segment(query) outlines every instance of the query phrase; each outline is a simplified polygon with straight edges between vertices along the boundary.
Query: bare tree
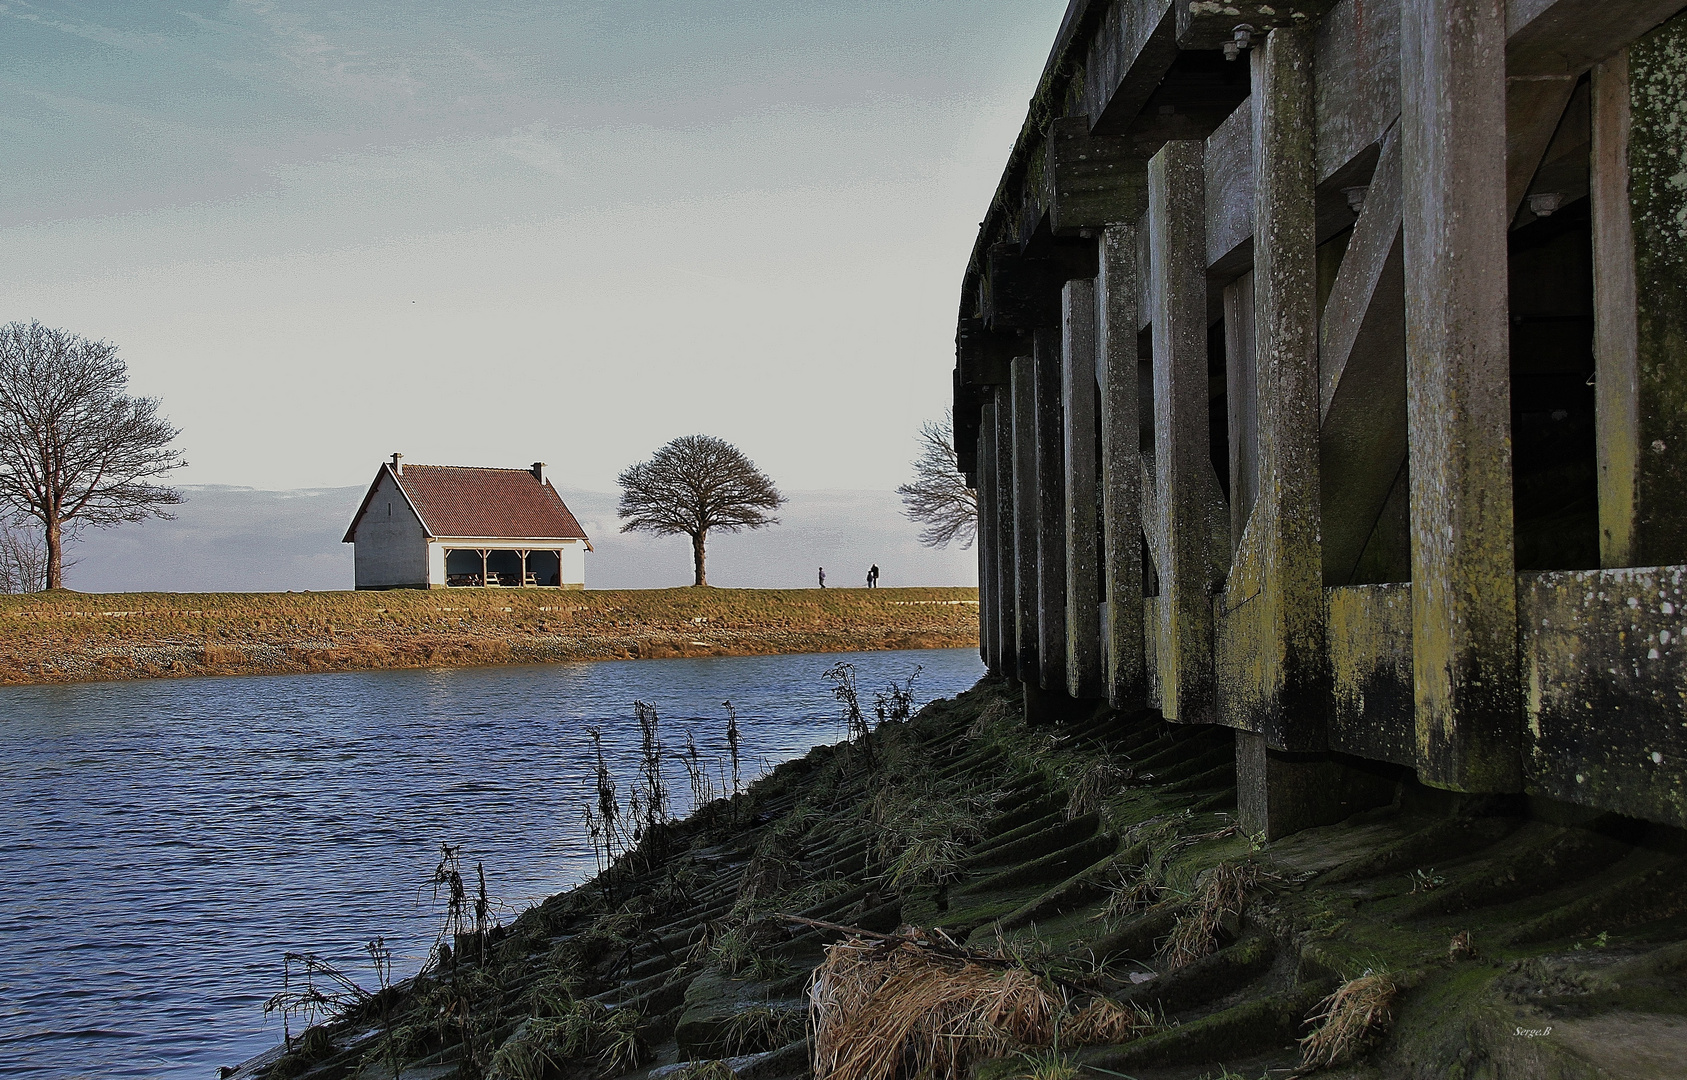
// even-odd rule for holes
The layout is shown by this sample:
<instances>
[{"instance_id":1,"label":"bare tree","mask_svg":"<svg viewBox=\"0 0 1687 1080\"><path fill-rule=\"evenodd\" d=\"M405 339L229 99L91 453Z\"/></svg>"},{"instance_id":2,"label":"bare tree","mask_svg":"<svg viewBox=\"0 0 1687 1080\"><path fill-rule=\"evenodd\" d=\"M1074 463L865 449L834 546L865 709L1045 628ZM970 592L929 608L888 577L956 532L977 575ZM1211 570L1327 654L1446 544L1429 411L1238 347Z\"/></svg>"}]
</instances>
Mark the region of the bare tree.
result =
<instances>
[{"instance_id":1,"label":"bare tree","mask_svg":"<svg viewBox=\"0 0 1687 1080\"><path fill-rule=\"evenodd\" d=\"M102 528L151 516L169 517L162 508L183 501L180 492L152 481L183 464L181 453L168 447L179 433L159 412L156 399L127 397L127 369L113 345L33 323L14 322L0 327L0 501L16 513L40 523L45 551L45 587L63 588L63 544L83 527Z\"/></svg>"},{"instance_id":2,"label":"bare tree","mask_svg":"<svg viewBox=\"0 0 1687 1080\"><path fill-rule=\"evenodd\" d=\"M903 499L905 516L922 525L919 541L927 547L945 547L953 540L960 539L964 548L970 548L976 535L978 513L977 492L966 484L964 475L960 472L953 437L953 412L950 408L942 421L926 421L920 432L921 453L912 463L914 479L896 489Z\"/></svg>"},{"instance_id":3,"label":"bare tree","mask_svg":"<svg viewBox=\"0 0 1687 1080\"><path fill-rule=\"evenodd\" d=\"M41 531L22 522L0 523L0 593L13 594L38 592L44 588L46 576L46 552Z\"/></svg>"},{"instance_id":4,"label":"bare tree","mask_svg":"<svg viewBox=\"0 0 1687 1080\"><path fill-rule=\"evenodd\" d=\"M771 480L734 446L714 436L692 435L679 437L657 450L650 460L628 467L617 479L623 490L618 513L626 522L621 532L642 531L658 534L683 534L691 536L696 586L706 586L706 540L711 530L730 532L779 524L770 513L786 502Z\"/></svg>"}]
</instances>

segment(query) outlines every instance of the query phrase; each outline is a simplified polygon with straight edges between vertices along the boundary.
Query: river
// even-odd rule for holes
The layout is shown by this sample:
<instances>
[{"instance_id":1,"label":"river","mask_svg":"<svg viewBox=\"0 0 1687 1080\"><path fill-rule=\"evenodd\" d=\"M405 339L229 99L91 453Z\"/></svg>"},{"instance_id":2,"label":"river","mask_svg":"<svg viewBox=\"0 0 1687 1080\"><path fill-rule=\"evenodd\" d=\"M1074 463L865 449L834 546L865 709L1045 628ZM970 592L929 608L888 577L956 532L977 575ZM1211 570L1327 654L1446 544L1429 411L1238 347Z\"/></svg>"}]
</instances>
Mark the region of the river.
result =
<instances>
[{"instance_id":1,"label":"river","mask_svg":"<svg viewBox=\"0 0 1687 1080\"><path fill-rule=\"evenodd\" d=\"M983 675L975 649L603 662L485 668L116 682L0 690L0 1076L209 1078L280 1040L280 1022L262 1015L264 999L279 989L284 951L311 951L336 961L366 987L376 984L362 945L384 935L400 977L424 961L438 924L427 884L443 843L462 844L465 863L481 862L504 919L595 870L580 816L593 763L586 729L597 726L623 792L634 771L639 738L631 704L640 699L657 707L666 751L682 750L689 730L704 760L725 757L725 699L737 706L746 776L845 734L822 671L841 660L856 665L864 698L921 665L916 701L954 695ZM667 771L678 811L691 804L687 775L676 758Z\"/></svg>"}]
</instances>

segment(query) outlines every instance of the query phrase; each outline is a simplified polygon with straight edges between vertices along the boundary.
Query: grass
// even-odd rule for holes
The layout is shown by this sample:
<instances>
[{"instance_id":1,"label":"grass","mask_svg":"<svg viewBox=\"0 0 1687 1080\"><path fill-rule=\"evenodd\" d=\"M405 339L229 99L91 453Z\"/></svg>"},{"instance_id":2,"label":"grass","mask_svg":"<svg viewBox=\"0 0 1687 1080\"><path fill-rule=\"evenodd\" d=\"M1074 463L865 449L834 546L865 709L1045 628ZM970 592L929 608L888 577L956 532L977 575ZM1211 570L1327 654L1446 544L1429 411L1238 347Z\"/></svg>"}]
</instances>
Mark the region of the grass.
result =
<instances>
[{"instance_id":1,"label":"grass","mask_svg":"<svg viewBox=\"0 0 1687 1080\"><path fill-rule=\"evenodd\" d=\"M503 589L397 590L387 592L136 594L47 593L0 597L0 682L37 682L268 670L302 671L381 667L463 666L573 658L620 658L958 646L977 641L976 589L957 588L765 590L684 589L575 591Z\"/></svg>"}]
</instances>

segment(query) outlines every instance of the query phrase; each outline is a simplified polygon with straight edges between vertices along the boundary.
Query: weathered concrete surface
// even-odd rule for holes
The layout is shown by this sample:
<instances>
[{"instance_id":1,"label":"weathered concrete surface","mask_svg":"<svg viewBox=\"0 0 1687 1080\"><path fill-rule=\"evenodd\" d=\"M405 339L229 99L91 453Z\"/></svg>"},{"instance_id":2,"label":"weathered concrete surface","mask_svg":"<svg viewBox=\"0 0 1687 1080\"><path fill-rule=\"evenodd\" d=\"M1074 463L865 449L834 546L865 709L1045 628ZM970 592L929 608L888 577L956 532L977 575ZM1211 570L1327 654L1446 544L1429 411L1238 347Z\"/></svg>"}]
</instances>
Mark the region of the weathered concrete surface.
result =
<instances>
[{"instance_id":1,"label":"weathered concrete surface","mask_svg":"<svg viewBox=\"0 0 1687 1080\"><path fill-rule=\"evenodd\" d=\"M1109 226L1100 236L1100 273L1097 279L1097 372L1100 394L1102 540L1105 599L1108 613L1104 659L1108 701L1117 709L1143 707L1147 695L1143 611L1142 465L1140 451L1140 405L1138 384L1137 229L1133 222Z\"/></svg>"},{"instance_id":2,"label":"weathered concrete surface","mask_svg":"<svg viewBox=\"0 0 1687 1080\"><path fill-rule=\"evenodd\" d=\"M1395 784L1384 777L1353 768L1326 754L1280 752L1268 747L1265 736L1240 730L1235 732L1238 816L1245 831L1269 841L1315 827L1335 824L1360 811L1388 804L1395 796Z\"/></svg>"},{"instance_id":3,"label":"weathered concrete surface","mask_svg":"<svg viewBox=\"0 0 1687 1080\"><path fill-rule=\"evenodd\" d=\"M1326 589L1326 639L1333 686L1328 735L1330 749L1358 757L1412 767L1416 764L1412 654L1412 608L1410 583L1336 587Z\"/></svg>"},{"instance_id":4,"label":"weathered concrete surface","mask_svg":"<svg viewBox=\"0 0 1687 1080\"><path fill-rule=\"evenodd\" d=\"M1163 648L1158 653L1162 713L1186 723L1211 723L1215 717L1212 648L1212 596L1219 584L1229 548L1227 516L1210 460L1208 433L1203 145L1193 141L1172 141L1149 160L1149 232L1151 275L1159 285L1151 291L1155 424L1156 502L1164 524L1165 552L1159 568ZM1215 537L1221 538L1222 551L1215 551Z\"/></svg>"},{"instance_id":5,"label":"weathered concrete surface","mask_svg":"<svg viewBox=\"0 0 1687 1080\"><path fill-rule=\"evenodd\" d=\"M1324 750L1326 697L1319 497L1319 365L1313 153L1312 36L1309 30L1278 28L1253 53L1256 161L1254 270L1259 488L1222 601L1216 652L1219 717L1229 726L1261 733L1270 748L1293 751Z\"/></svg>"},{"instance_id":6,"label":"weathered concrete surface","mask_svg":"<svg viewBox=\"0 0 1687 1080\"><path fill-rule=\"evenodd\" d=\"M1636 293L1633 368L1636 425L1629 446L1633 479L1632 525L1626 558L1620 558L1614 541L1612 555L1619 565L1652 565L1687 561L1687 182L1687 20L1684 13L1639 40L1629 49L1627 78L1629 121L1627 165Z\"/></svg>"},{"instance_id":7,"label":"weathered concrete surface","mask_svg":"<svg viewBox=\"0 0 1687 1080\"><path fill-rule=\"evenodd\" d=\"M1084 699L1104 698L1105 690L1100 619L1101 585L1098 471L1096 354L1097 344L1096 280L1079 279L1068 282L1063 289L1062 360L1066 562L1065 614L1067 649L1066 690L1071 697Z\"/></svg>"},{"instance_id":8,"label":"weathered concrete surface","mask_svg":"<svg viewBox=\"0 0 1687 1080\"><path fill-rule=\"evenodd\" d=\"M1067 548L1065 524L1065 443L1062 396L1062 335L1058 327L1035 331L1035 380L1037 581L1038 685L1044 690L1065 693L1067 672Z\"/></svg>"},{"instance_id":9,"label":"weathered concrete surface","mask_svg":"<svg viewBox=\"0 0 1687 1080\"><path fill-rule=\"evenodd\" d=\"M1418 774L1426 782L1465 791L1514 791L1520 784L1511 473L1505 162L1504 8L1503 0L1409 0L1403 7L1401 37L1403 208L1408 420L1411 442L1412 581Z\"/></svg>"},{"instance_id":10,"label":"weathered concrete surface","mask_svg":"<svg viewBox=\"0 0 1687 1080\"><path fill-rule=\"evenodd\" d=\"M1012 361L1011 403L1013 428L1014 522L1015 669L1018 681L1030 683L1039 679L1038 647L1038 491L1036 413L1036 368L1033 356L1021 356Z\"/></svg>"},{"instance_id":11,"label":"weathered concrete surface","mask_svg":"<svg viewBox=\"0 0 1687 1080\"><path fill-rule=\"evenodd\" d=\"M1678 826L1687 826L1687 647L1680 640L1687 631L1687 566L1524 575L1520 589L1527 713L1526 758L1529 789L1556 799L1603 808Z\"/></svg>"}]
</instances>

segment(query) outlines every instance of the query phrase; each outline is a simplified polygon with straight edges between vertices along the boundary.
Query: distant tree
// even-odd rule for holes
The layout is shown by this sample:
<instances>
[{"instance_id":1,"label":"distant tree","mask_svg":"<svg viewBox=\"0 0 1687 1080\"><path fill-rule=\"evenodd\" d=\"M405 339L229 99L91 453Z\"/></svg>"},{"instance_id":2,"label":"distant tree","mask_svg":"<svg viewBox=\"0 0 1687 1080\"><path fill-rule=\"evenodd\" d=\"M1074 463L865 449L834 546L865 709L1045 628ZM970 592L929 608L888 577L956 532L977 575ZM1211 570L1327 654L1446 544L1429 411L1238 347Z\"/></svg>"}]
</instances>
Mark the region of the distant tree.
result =
<instances>
[{"instance_id":1,"label":"distant tree","mask_svg":"<svg viewBox=\"0 0 1687 1080\"><path fill-rule=\"evenodd\" d=\"M38 592L44 588L46 576L46 553L41 531L24 522L0 523L0 593L13 594Z\"/></svg>"},{"instance_id":2,"label":"distant tree","mask_svg":"<svg viewBox=\"0 0 1687 1080\"><path fill-rule=\"evenodd\" d=\"M127 369L113 345L33 323L14 322L0 327L0 504L40 525L45 556L44 586L49 590L63 587L63 544L83 527L102 528L151 516L169 517L162 507L183 502L180 492L152 481L184 464L181 453L168 447L179 433L158 411L157 399L127 397Z\"/></svg>"},{"instance_id":3,"label":"distant tree","mask_svg":"<svg viewBox=\"0 0 1687 1080\"><path fill-rule=\"evenodd\" d=\"M921 544L930 547L945 547L953 540L960 539L963 548L970 548L976 535L978 513L977 492L968 486L959 468L953 435L953 409L947 410L943 421L928 421L923 424L919 437L921 452L912 463L914 479L896 489L903 499L905 516L923 526L919 537Z\"/></svg>"},{"instance_id":4,"label":"distant tree","mask_svg":"<svg viewBox=\"0 0 1687 1080\"><path fill-rule=\"evenodd\" d=\"M642 531L657 534L686 534L692 539L696 587L706 585L706 540L712 530L732 532L778 524L778 519L770 514L785 502L772 480L736 447L714 436L692 435L679 437L657 450L650 460L630 466L617 478L622 490L618 516L626 520L621 532Z\"/></svg>"}]
</instances>

